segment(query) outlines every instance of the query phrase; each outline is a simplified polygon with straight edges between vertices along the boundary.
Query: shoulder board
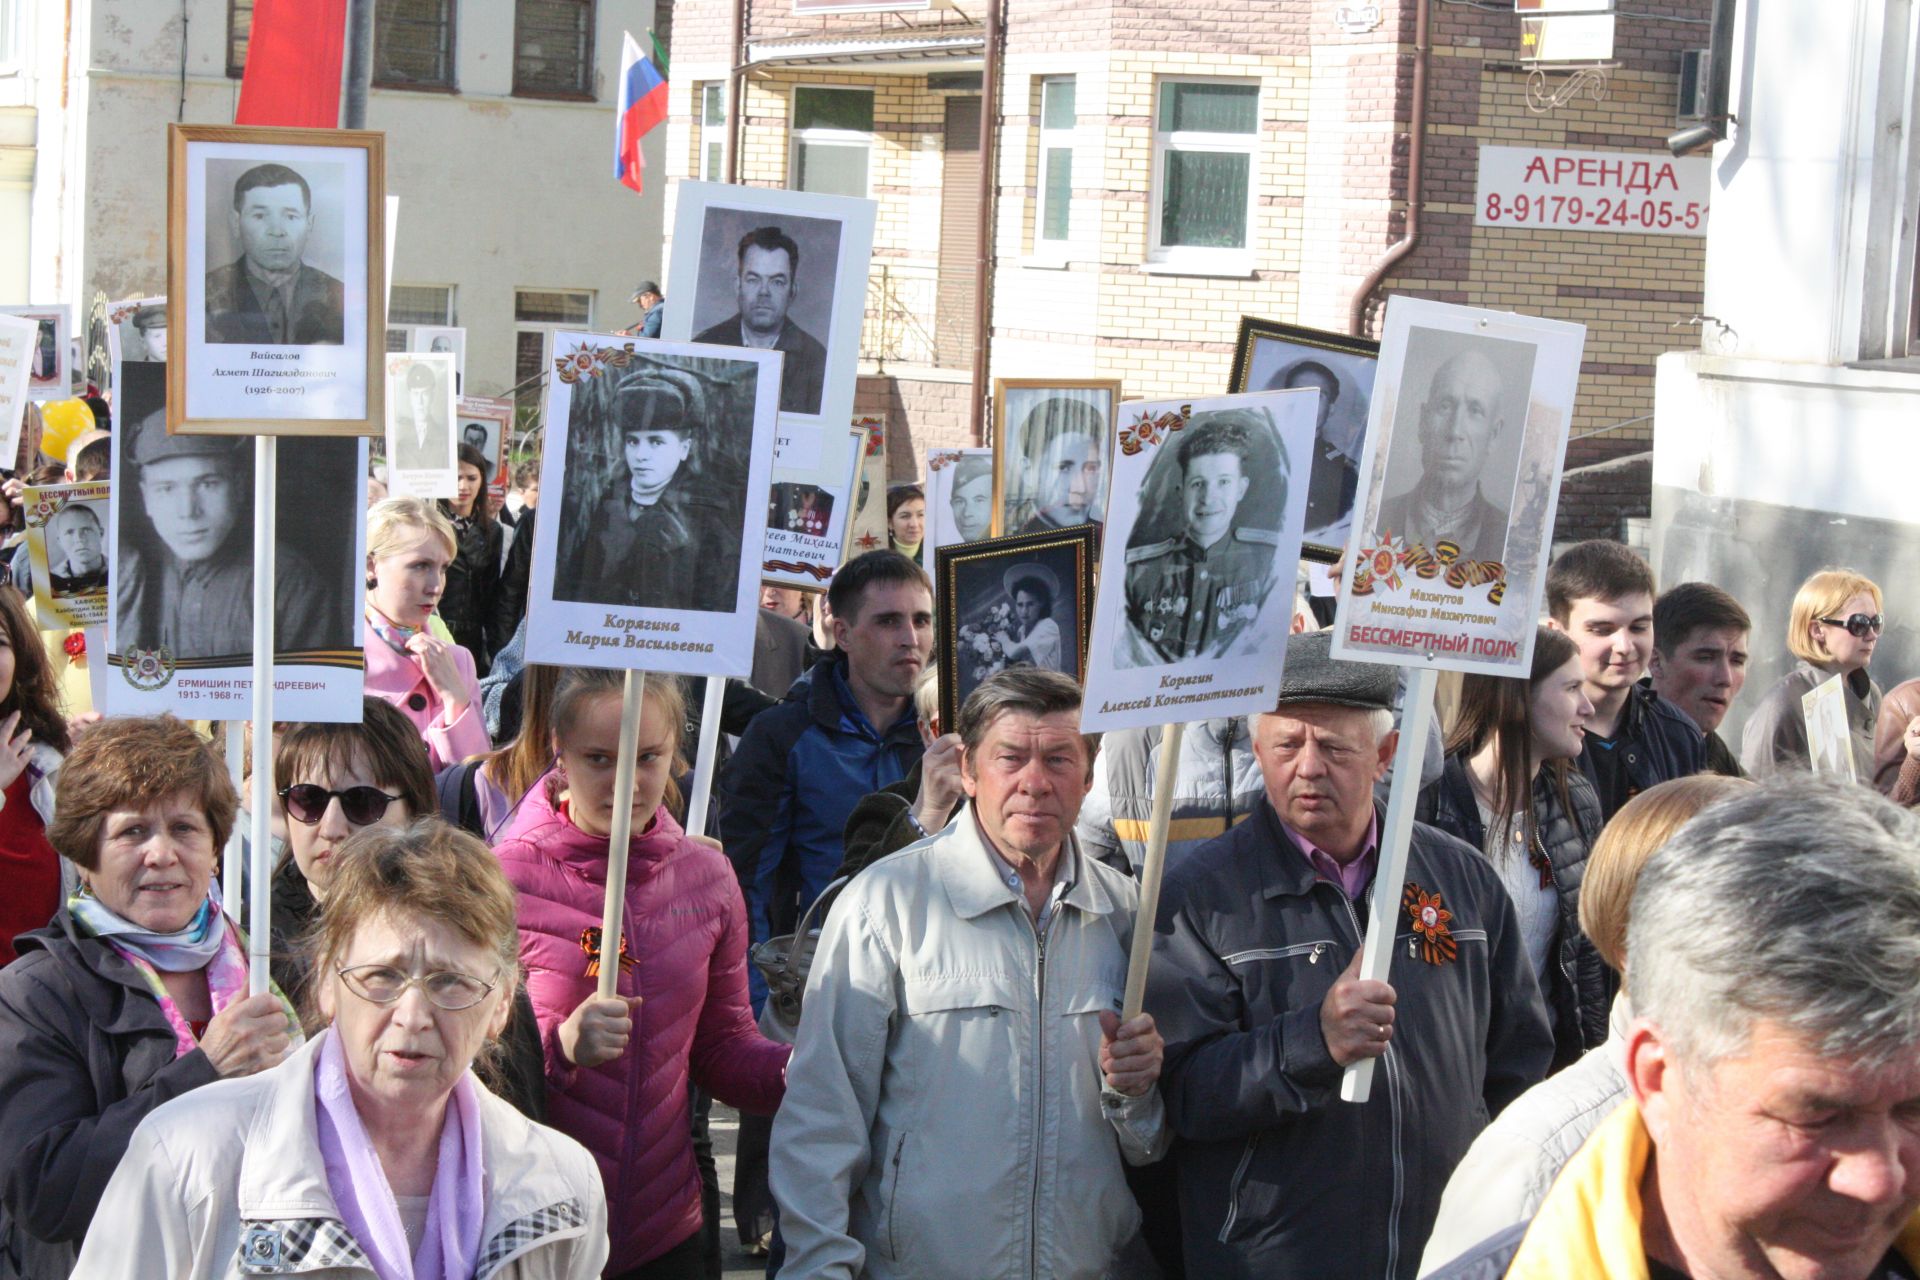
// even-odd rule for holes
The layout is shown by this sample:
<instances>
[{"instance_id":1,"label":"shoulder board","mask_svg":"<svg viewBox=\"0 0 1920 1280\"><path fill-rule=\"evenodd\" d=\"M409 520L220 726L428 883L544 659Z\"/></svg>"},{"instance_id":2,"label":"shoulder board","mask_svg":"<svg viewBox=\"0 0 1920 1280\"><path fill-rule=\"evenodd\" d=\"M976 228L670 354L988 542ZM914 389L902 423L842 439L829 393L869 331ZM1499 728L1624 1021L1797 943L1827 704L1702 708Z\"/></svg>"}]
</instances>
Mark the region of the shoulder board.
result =
<instances>
[{"instance_id":1,"label":"shoulder board","mask_svg":"<svg viewBox=\"0 0 1920 1280\"><path fill-rule=\"evenodd\" d=\"M1241 527L1234 531L1234 536L1237 541L1275 547L1279 546L1280 536L1279 531L1266 529Z\"/></svg>"},{"instance_id":2,"label":"shoulder board","mask_svg":"<svg viewBox=\"0 0 1920 1280\"><path fill-rule=\"evenodd\" d=\"M1176 540L1167 540L1130 549L1126 553L1125 562L1130 565L1168 554L1178 545Z\"/></svg>"}]
</instances>

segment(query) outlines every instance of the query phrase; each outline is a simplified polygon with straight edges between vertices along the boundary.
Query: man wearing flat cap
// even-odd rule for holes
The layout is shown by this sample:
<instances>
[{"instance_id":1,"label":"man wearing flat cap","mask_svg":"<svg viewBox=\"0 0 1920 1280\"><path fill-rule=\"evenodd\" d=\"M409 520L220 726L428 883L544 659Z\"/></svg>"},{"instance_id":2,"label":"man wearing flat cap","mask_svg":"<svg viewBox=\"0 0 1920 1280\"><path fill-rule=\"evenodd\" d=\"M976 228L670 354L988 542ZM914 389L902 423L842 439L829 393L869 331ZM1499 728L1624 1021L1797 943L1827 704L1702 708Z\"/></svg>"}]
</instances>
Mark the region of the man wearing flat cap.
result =
<instances>
[{"instance_id":1,"label":"man wearing flat cap","mask_svg":"<svg viewBox=\"0 0 1920 1280\"><path fill-rule=\"evenodd\" d=\"M453 462L448 423L442 412L445 390L432 365L417 362L409 365L404 381L405 399L396 406L392 464L403 470L447 470Z\"/></svg>"},{"instance_id":2,"label":"man wearing flat cap","mask_svg":"<svg viewBox=\"0 0 1920 1280\"><path fill-rule=\"evenodd\" d=\"M125 501L115 586L118 647L168 651L175 662L221 658L249 662L252 649L253 557L247 498L251 451L248 438L167 434L162 408L131 425L123 454L134 462L138 498ZM343 646L348 634L328 635L326 600L317 573L302 552L282 541L276 549L276 650L291 651Z\"/></svg>"},{"instance_id":3,"label":"man wearing flat cap","mask_svg":"<svg viewBox=\"0 0 1920 1280\"><path fill-rule=\"evenodd\" d=\"M738 522L696 468L695 436L707 427L705 392L697 379L681 371L656 366L627 375L615 396L615 411L626 469L613 489L599 499L591 519L592 534L576 562L556 569L556 597L609 605L725 612L734 609L741 536Z\"/></svg>"},{"instance_id":4,"label":"man wearing flat cap","mask_svg":"<svg viewBox=\"0 0 1920 1280\"><path fill-rule=\"evenodd\" d=\"M1146 1002L1168 1042L1162 1087L1175 1135L1186 1273L1208 1277L1312 1276L1319 1280L1413 1280L1449 1174L1491 1116L1546 1073L1554 1050L1548 1019L1510 897L1481 853L1434 828L1414 823L1405 879L1389 919L1368 920L1384 813L1372 790L1393 761L1395 668L1333 660L1328 632L1292 636L1277 707L1256 720L1252 740L1266 795L1245 821L1186 856L1164 882ZM1366 981L1357 974L1362 941L1371 926L1394 930L1389 982ZM1368 1103L1350 1105L1338 1096L1345 1067L1379 1058Z\"/></svg>"},{"instance_id":5,"label":"man wearing flat cap","mask_svg":"<svg viewBox=\"0 0 1920 1280\"><path fill-rule=\"evenodd\" d=\"M643 279L636 287L631 300L643 312L642 321L617 331L623 335L658 339L660 337L664 310L664 297L657 282Z\"/></svg>"}]
</instances>

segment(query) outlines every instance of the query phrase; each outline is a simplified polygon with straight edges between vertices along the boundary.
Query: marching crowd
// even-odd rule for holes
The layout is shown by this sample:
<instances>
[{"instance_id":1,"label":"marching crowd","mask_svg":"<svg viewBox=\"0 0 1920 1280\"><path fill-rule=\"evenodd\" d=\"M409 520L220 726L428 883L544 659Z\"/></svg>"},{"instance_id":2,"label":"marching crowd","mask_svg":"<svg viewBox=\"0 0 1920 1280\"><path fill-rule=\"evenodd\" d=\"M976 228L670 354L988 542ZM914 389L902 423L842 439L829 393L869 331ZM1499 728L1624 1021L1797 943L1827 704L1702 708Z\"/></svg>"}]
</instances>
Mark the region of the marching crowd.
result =
<instances>
[{"instance_id":1,"label":"marching crowd","mask_svg":"<svg viewBox=\"0 0 1920 1280\"><path fill-rule=\"evenodd\" d=\"M528 471L500 513L466 458L456 501L378 500L367 514L366 706L358 723L275 725L271 989L249 997L248 945L215 873L243 801L199 728L168 718L69 716L54 665L18 591L0 593L0 1276L718 1277L720 1218L707 1117L714 1099L742 1112L735 1223L782 1277L1656 1277L1913 1277L1920 1260L1920 679L1883 691L1868 672L1884 622L1880 587L1845 569L1809 577L1787 623L1796 669L1749 706L1738 752L1717 734L1747 679L1749 614L1713 584L1668 584L1621 544L1582 542L1553 560L1529 678L1460 680L1423 764L1405 885L1387 919L1370 918L1401 691L1393 668L1339 661L1301 603L1276 704L1261 716L1193 725L1181 740L1143 1014L1122 1016L1161 734L1083 735L1077 682L1033 666L993 675L939 722L921 492L888 496L896 548L860 555L835 574L811 631L777 591L760 613L755 679L729 690L711 830L684 829L697 696L669 677L644 683L621 941L609 955L600 935L622 734L618 673L525 664L523 611L538 495ZM1869 787L1814 777L1800 694L1842 676L1857 774ZM1392 930L1391 982L1359 976L1362 936ZM1377 1064L1368 1102L1341 1100L1347 1067Z\"/></svg>"}]
</instances>

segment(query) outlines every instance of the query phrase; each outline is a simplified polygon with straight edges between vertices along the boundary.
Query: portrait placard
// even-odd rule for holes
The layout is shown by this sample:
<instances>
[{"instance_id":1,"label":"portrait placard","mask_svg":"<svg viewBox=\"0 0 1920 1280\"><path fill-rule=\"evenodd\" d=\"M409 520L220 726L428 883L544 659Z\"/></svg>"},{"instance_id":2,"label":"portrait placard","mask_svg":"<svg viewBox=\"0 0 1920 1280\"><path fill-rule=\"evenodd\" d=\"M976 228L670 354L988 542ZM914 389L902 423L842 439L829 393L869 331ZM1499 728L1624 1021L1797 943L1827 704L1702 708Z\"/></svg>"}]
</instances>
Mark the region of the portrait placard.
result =
<instances>
[{"instance_id":1,"label":"portrait placard","mask_svg":"<svg viewBox=\"0 0 1920 1280\"><path fill-rule=\"evenodd\" d=\"M387 481L390 497L454 498L457 484L457 455L460 442L454 431L454 360L450 354L389 354L385 356Z\"/></svg>"},{"instance_id":2,"label":"portrait placard","mask_svg":"<svg viewBox=\"0 0 1920 1280\"><path fill-rule=\"evenodd\" d=\"M1060 672L1080 681L1084 677L1093 598L1098 535L1092 524L1011 535L941 548L935 555L935 602L942 637L936 647L939 664L940 723L944 732L957 723L957 709L986 678L1011 667L1030 666Z\"/></svg>"},{"instance_id":3,"label":"portrait placard","mask_svg":"<svg viewBox=\"0 0 1920 1280\"><path fill-rule=\"evenodd\" d=\"M106 530L109 522L110 483L104 482L26 487L22 494L37 620L41 630L62 630L98 626L106 621L109 604L109 589Z\"/></svg>"},{"instance_id":4,"label":"portrait placard","mask_svg":"<svg viewBox=\"0 0 1920 1280\"><path fill-rule=\"evenodd\" d=\"M1337 658L1525 678L1530 664L1585 333L1580 325L1396 296L1388 304L1355 510L1351 555L1339 589L1332 647Z\"/></svg>"},{"instance_id":5,"label":"portrait placard","mask_svg":"<svg viewBox=\"0 0 1920 1280\"><path fill-rule=\"evenodd\" d=\"M464 327L447 326L405 325L408 333L408 352L422 354L449 354L453 356L457 384L464 384L466 331Z\"/></svg>"},{"instance_id":6,"label":"portrait placard","mask_svg":"<svg viewBox=\"0 0 1920 1280\"><path fill-rule=\"evenodd\" d=\"M1844 676L1836 674L1816 685L1801 696L1811 768L1816 775L1851 782L1860 781L1855 754L1854 739L1848 719Z\"/></svg>"},{"instance_id":7,"label":"portrait placard","mask_svg":"<svg viewBox=\"0 0 1920 1280\"><path fill-rule=\"evenodd\" d=\"M168 329L182 334L179 356L169 363L168 425L175 432L247 435L284 430L303 435L379 435L384 425L381 363L385 326L384 135L377 132L170 124Z\"/></svg>"},{"instance_id":8,"label":"portrait placard","mask_svg":"<svg viewBox=\"0 0 1920 1280\"><path fill-rule=\"evenodd\" d=\"M253 446L247 438L199 434L171 435L166 430L166 366L137 362L123 365L118 424L111 437L113 487L108 534L112 609L107 620L108 675L106 709L110 714L160 714L222 720L245 719L252 704L253 526ZM290 437L277 442L275 714L289 720L358 721L364 680L361 627L364 608L367 440Z\"/></svg>"},{"instance_id":9,"label":"portrait placard","mask_svg":"<svg viewBox=\"0 0 1920 1280\"><path fill-rule=\"evenodd\" d=\"M1066 381L1037 379L996 379L994 383L994 533L1042 531L1104 521L1114 412L1120 397L1119 380Z\"/></svg>"},{"instance_id":10,"label":"portrait placard","mask_svg":"<svg viewBox=\"0 0 1920 1280\"><path fill-rule=\"evenodd\" d=\"M1270 710L1277 695L1291 615L1318 391L1299 390L1121 404L1109 517L1102 539L1100 585L1089 648L1086 687L1092 691L1081 719L1087 731L1159 725Z\"/></svg>"},{"instance_id":11,"label":"portrait placard","mask_svg":"<svg viewBox=\"0 0 1920 1280\"><path fill-rule=\"evenodd\" d=\"M110 386L118 388L122 363L165 362L168 349L167 309L165 296L149 296L108 302L106 315Z\"/></svg>"},{"instance_id":12,"label":"portrait placard","mask_svg":"<svg viewBox=\"0 0 1920 1280\"><path fill-rule=\"evenodd\" d=\"M37 335L29 354L27 391L29 400L40 401L65 399L72 397L69 345L71 327L70 308L63 305L8 306L0 309L0 315L10 315L33 321L37 326Z\"/></svg>"},{"instance_id":13,"label":"portrait placard","mask_svg":"<svg viewBox=\"0 0 1920 1280\"><path fill-rule=\"evenodd\" d=\"M856 446L857 456L861 459L849 528L843 544L842 563L866 552L888 547L886 426L884 416L863 416L855 419L855 432L860 438Z\"/></svg>"},{"instance_id":14,"label":"portrait placard","mask_svg":"<svg viewBox=\"0 0 1920 1280\"><path fill-rule=\"evenodd\" d=\"M835 570L845 560L846 524L862 462L862 441L855 439L847 452L848 473L841 483L830 487L788 482L775 482L769 503L766 549L761 571L763 584L813 591L823 591ZM850 435L857 437L865 433L851 430Z\"/></svg>"},{"instance_id":15,"label":"portrait placard","mask_svg":"<svg viewBox=\"0 0 1920 1280\"><path fill-rule=\"evenodd\" d=\"M993 512L993 449L930 450L927 455L927 512L923 555L929 562L940 547L981 541L991 536Z\"/></svg>"},{"instance_id":16,"label":"portrait placard","mask_svg":"<svg viewBox=\"0 0 1920 1280\"><path fill-rule=\"evenodd\" d=\"M541 491L556 520L534 542L526 650L529 661L699 675L749 676L752 663L778 401L778 354L560 330L552 335L553 376L547 388Z\"/></svg>"},{"instance_id":17,"label":"portrait placard","mask_svg":"<svg viewBox=\"0 0 1920 1280\"><path fill-rule=\"evenodd\" d=\"M1321 391L1301 555L1308 561L1331 565L1347 548L1380 344L1375 340L1242 316L1229 390L1235 393L1316 387Z\"/></svg>"},{"instance_id":18,"label":"portrait placard","mask_svg":"<svg viewBox=\"0 0 1920 1280\"><path fill-rule=\"evenodd\" d=\"M0 447L0 457L11 459L16 457L26 408L31 398L28 385L39 344L40 326L36 320L0 313L0 433L4 434Z\"/></svg>"},{"instance_id":19,"label":"portrait placard","mask_svg":"<svg viewBox=\"0 0 1920 1280\"><path fill-rule=\"evenodd\" d=\"M509 478L509 444L515 409L513 401L503 398L462 396L457 401L457 420L460 444L476 447L488 461L488 484L495 497L504 497Z\"/></svg>"}]
</instances>

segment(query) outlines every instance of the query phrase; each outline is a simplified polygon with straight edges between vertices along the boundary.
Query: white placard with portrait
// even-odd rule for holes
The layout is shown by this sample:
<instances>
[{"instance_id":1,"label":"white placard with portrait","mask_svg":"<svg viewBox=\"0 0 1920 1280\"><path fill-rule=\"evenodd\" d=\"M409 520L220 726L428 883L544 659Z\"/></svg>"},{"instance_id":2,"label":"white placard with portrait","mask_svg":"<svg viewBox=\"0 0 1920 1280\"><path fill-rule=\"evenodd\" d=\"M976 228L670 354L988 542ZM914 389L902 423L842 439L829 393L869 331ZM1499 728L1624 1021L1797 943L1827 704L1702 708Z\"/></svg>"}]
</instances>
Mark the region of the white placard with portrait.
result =
<instances>
[{"instance_id":1,"label":"white placard with portrait","mask_svg":"<svg viewBox=\"0 0 1920 1280\"><path fill-rule=\"evenodd\" d=\"M107 340L111 387L118 388L122 363L164 363L167 357L169 333L165 295L118 299L107 304Z\"/></svg>"},{"instance_id":2,"label":"white placard with portrait","mask_svg":"<svg viewBox=\"0 0 1920 1280\"><path fill-rule=\"evenodd\" d=\"M932 449L927 453L926 474L927 509L922 560L931 565L938 548L990 538L994 504L994 453L993 449Z\"/></svg>"},{"instance_id":3,"label":"white placard with portrait","mask_svg":"<svg viewBox=\"0 0 1920 1280\"><path fill-rule=\"evenodd\" d=\"M70 310L65 304L0 307L0 315L9 315L33 321L37 326L37 337L29 352L27 388L28 398L35 401L61 400L72 397L69 357Z\"/></svg>"},{"instance_id":4,"label":"white placard with portrait","mask_svg":"<svg viewBox=\"0 0 1920 1280\"><path fill-rule=\"evenodd\" d=\"M0 313L0 432L4 432L3 452L0 457L11 459L17 456L20 434L26 407L31 397L28 385L39 342L40 328L37 320Z\"/></svg>"},{"instance_id":5,"label":"white placard with portrait","mask_svg":"<svg viewBox=\"0 0 1920 1280\"><path fill-rule=\"evenodd\" d=\"M385 357L387 482L390 496L435 499L456 497L458 440L454 424L454 357L450 354L390 354Z\"/></svg>"},{"instance_id":6,"label":"white placard with portrait","mask_svg":"<svg viewBox=\"0 0 1920 1280\"><path fill-rule=\"evenodd\" d=\"M1283 667L1303 525L1318 392L1308 390L1122 403L1089 651L1082 728L1091 732L1251 714L1273 708Z\"/></svg>"},{"instance_id":7,"label":"white placard with portrait","mask_svg":"<svg viewBox=\"0 0 1920 1280\"><path fill-rule=\"evenodd\" d=\"M1339 593L1332 645L1336 658L1525 678L1530 667L1585 333L1575 324L1397 296L1389 300L1356 501L1351 552Z\"/></svg>"},{"instance_id":8,"label":"white placard with portrait","mask_svg":"<svg viewBox=\"0 0 1920 1280\"><path fill-rule=\"evenodd\" d=\"M553 376L548 384L541 480L543 518L533 549L526 649L529 662L746 678L752 667L778 398L779 356L775 353L560 330L552 335Z\"/></svg>"}]
</instances>

